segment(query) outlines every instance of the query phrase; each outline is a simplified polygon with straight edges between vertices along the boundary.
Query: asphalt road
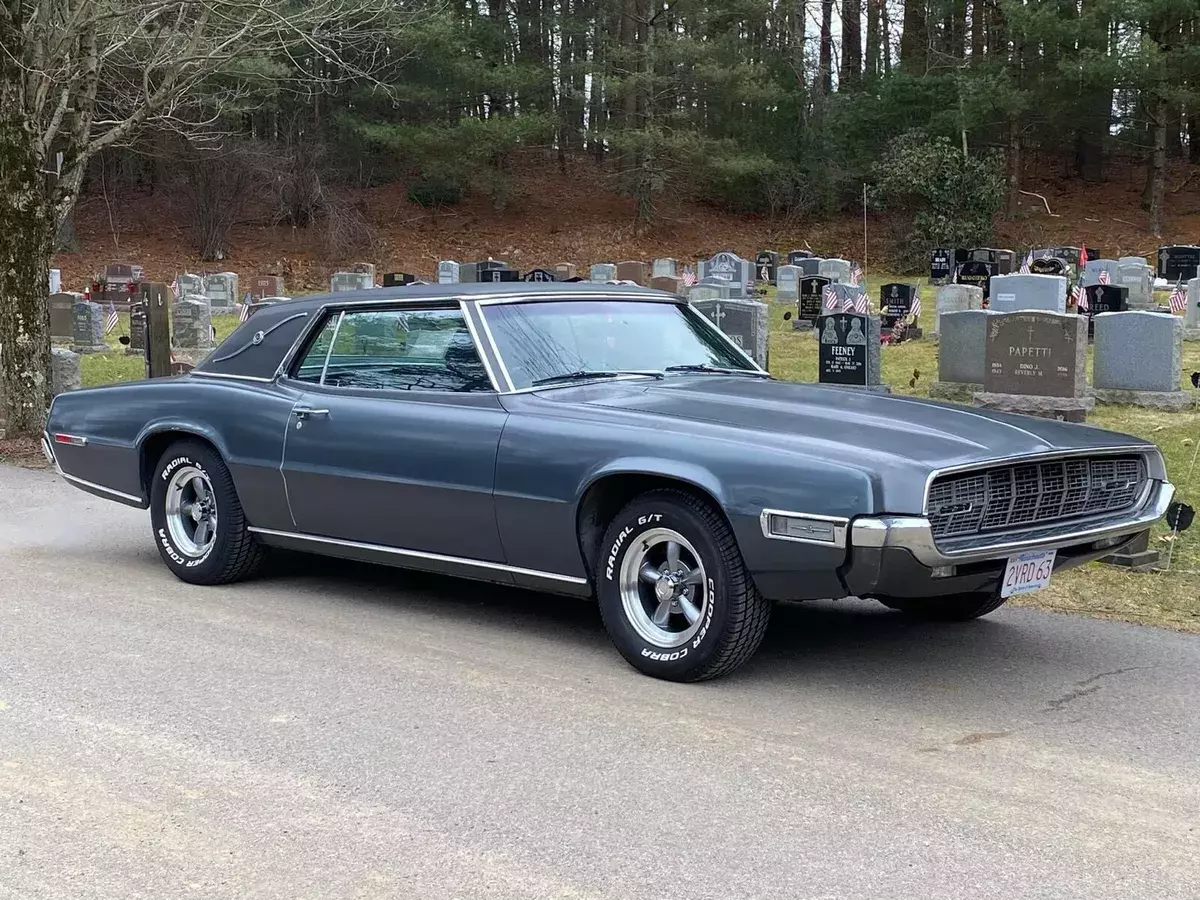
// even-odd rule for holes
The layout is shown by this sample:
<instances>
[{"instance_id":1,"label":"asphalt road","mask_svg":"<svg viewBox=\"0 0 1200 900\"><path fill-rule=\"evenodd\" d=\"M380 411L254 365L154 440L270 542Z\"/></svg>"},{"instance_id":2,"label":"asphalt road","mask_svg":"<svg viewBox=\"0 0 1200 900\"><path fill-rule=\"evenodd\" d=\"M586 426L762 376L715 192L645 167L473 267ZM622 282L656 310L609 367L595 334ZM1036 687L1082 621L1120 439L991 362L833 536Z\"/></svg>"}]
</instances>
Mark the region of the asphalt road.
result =
<instances>
[{"instance_id":1,"label":"asphalt road","mask_svg":"<svg viewBox=\"0 0 1200 900\"><path fill-rule=\"evenodd\" d=\"M620 898L1190 898L1200 897L1200 640L1164 631L1012 609L968 626L914 626L870 603L780 606L761 654L735 676L701 686L676 686L639 676L611 650L592 605L582 602L341 563L292 561L257 583L213 590L182 585L158 562L145 514L89 497L45 473L0 467L0 898L312 898Z\"/></svg>"}]
</instances>

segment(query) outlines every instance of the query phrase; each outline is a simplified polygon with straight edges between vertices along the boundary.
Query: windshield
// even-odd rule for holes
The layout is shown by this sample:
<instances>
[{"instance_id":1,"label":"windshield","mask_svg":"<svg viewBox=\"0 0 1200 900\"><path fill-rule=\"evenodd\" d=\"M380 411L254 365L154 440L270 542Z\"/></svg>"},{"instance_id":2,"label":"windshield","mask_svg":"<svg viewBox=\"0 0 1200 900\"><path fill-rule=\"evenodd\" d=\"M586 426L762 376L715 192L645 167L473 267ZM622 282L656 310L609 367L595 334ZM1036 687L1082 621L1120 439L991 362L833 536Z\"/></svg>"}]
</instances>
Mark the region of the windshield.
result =
<instances>
[{"instance_id":1,"label":"windshield","mask_svg":"<svg viewBox=\"0 0 1200 900\"><path fill-rule=\"evenodd\" d=\"M682 304L597 299L486 305L481 308L515 390L575 373L630 372L662 372L674 366L697 366L756 372L752 365L707 325L698 312Z\"/></svg>"}]
</instances>

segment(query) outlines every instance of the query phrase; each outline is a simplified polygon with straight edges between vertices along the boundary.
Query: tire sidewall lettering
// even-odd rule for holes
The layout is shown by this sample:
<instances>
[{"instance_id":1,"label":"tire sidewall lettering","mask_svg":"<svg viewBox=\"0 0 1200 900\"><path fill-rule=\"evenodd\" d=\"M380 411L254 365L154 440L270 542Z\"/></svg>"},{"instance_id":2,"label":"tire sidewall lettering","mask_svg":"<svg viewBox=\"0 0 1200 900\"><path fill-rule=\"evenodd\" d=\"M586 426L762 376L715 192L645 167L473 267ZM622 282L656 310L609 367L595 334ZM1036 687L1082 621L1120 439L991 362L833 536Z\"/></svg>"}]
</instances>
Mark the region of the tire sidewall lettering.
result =
<instances>
[{"instance_id":1,"label":"tire sidewall lettering","mask_svg":"<svg viewBox=\"0 0 1200 900\"><path fill-rule=\"evenodd\" d=\"M220 541L220 534L202 557L192 559L185 556L174 546L167 528L163 525L155 528L157 540L173 564L181 568L191 569L204 564L210 557ZM211 480L205 465L186 454L176 456L162 468L159 476L162 483L166 484L175 471L185 465L191 465ZM157 509L165 517L166 512L161 498Z\"/></svg>"}]
</instances>

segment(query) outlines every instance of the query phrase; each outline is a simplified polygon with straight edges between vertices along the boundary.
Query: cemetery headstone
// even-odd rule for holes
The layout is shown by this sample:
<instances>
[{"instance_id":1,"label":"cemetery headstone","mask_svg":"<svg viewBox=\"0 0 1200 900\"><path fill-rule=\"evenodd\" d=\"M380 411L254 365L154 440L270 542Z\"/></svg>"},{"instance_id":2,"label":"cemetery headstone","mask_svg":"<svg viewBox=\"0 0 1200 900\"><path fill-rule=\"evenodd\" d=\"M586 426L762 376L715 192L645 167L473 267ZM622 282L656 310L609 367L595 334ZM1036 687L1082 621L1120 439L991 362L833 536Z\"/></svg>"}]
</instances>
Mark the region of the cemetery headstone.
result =
<instances>
[{"instance_id":1,"label":"cemetery headstone","mask_svg":"<svg viewBox=\"0 0 1200 900\"><path fill-rule=\"evenodd\" d=\"M138 265L124 264L111 264L105 267L105 283L123 290L125 285L142 281L144 273L142 267Z\"/></svg>"},{"instance_id":2,"label":"cemetery headstone","mask_svg":"<svg viewBox=\"0 0 1200 900\"><path fill-rule=\"evenodd\" d=\"M438 265L438 284L455 284L460 282L460 266L456 261L450 260L441 260Z\"/></svg>"},{"instance_id":3,"label":"cemetery headstone","mask_svg":"<svg viewBox=\"0 0 1200 900\"><path fill-rule=\"evenodd\" d=\"M987 322L990 317L997 315L989 310L971 309L944 313L941 317L938 351L938 380L929 385L929 397L936 399L970 402L973 394L983 390Z\"/></svg>"},{"instance_id":4,"label":"cemetery headstone","mask_svg":"<svg viewBox=\"0 0 1200 900\"><path fill-rule=\"evenodd\" d=\"M212 348L213 344L210 303L203 297L185 297L175 302L171 309L171 321L172 347L184 350L200 350Z\"/></svg>"},{"instance_id":5,"label":"cemetery headstone","mask_svg":"<svg viewBox=\"0 0 1200 900\"><path fill-rule=\"evenodd\" d=\"M523 276L521 280L526 282L541 283L549 283L557 281L555 274L545 269L532 269Z\"/></svg>"},{"instance_id":6,"label":"cemetery headstone","mask_svg":"<svg viewBox=\"0 0 1200 900\"><path fill-rule=\"evenodd\" d=\"M347 271L332 273L330 284L330 290L334 293L370 289L374 287L373 279L369 274Z\"/></svg>"},{"instance_id":7,"label":"cemetery headstone","mask_svg":"<svg viewBox=\"0 0 1200 900\"><path fill-rule=\"evenodd\" d=\"M204 280L202 276L186 273L178 276L175 283L176 296L180 297L190 295L204 295Z\"/></svg>"},{"instance_id":8,"label":"cemetery headstone","mask_svg":"<svg viewBox=\"0 0 1200 900\"><path fill-rule=\"evenodd\" d=\"M205 277L203 294L209 299L211 306L223 309L232 309L241 299L238 289L238 274L231 272L223 272Z\"/></svg>"},{"instance_id":9,"label":"cemetery headstone","mask_svg":"<svg viewBox=\"0 0 1200 900\"><path fill-rule=\"evenodd\" d=\"M831 282L829 288L833 296L836 310L840 310L869 308L865 289L857 285L838 282Z\"/></svg>"},{"instance_id":10,"label":"cemetery headstone","mask_svg":"<svg viewBox=\"0 0 1200 900\"><path fill-rule=\"evenodd\" d=\"M282 277L274 275L265 275L252 278L249 284L249 293L252 300L258 300L265 297L282 295L285 290Z\"/></svg>"},{"instance_id":11,"label":"cemetery headstone","mask_svg":"<svg viewBox=\"0 0 1200 900\"><path fill-rule=\"evenodd\" d=\"M983 297L982 289L974 285L956 284L938 285L936 296L936 312L934 320L934 334L940 334L940 320L943 313L972 309L977 310L982 309Z\"/></svg>"},{"instance_id":12,"label":"cemetery headstone","mask_svg":"<svg viewBox=\"0 0 1200 900\"><path fill-rule=\"evenodd\" d=\"M851 276L851 263L846 259L823 259L818 266L818 274L836 282L849 283Z\"/></svg>"},{"instance_id":13,"label":"cemetery headstone","mask_svg":"<svg viewBox=\"0 0 1200 900\"><path fill-rule=\"evenodd\" d=\"M589 281L592 283L606 283L616 280L616 266L608 263L599 263L591 265L589 272Z\"/></svg>"},{"instance_id":14,"label":"cemetery headstone","mask_svg":"<svg viewBox=\"0 0 1200 900\"><path fill-rule=\"evenodd\" d=\"M1048 275L1066 277L1069 271L1067 264L1061 259L1054 257L1040 257L1033 260L1030 266L1030 273L1035 274Z\"/></svg>"},{"instance_id":15,"label":"cemetery headstone","mask_svg":"<svg viewBox=\"0 0 1200 900\"><path fill-rule=\"evenodd\" d=\"M359 262L349 266L348 271L353 272L369 276L372 286L375 282L376 276L376 267L373 263Z\"/></svg>"},{"instance_id":16,"label":"cemetery headstone","mask_svg":"<svg viewBox=\"0 0 1200 900\"><path fill-rule=\"evenodd\" d=\"M793 329L807 329L815 327L817 319L822 315L824 291L831 282L828 278L813 275L801 278L799 282L799 292L797 316L793 322Z\"/></svg>"},{"instance_id":17,"label":"cemetery headstone","mask_svg":"<svg viewBox=\"0 0 1200 900\"><path fill-rule=\"evenodd\" d=\"M670 258L658 258L653 261L652 266L652 277L675 277L678 273L678 265L677 260Z\"/></svg>"},{"instance_id":18,"label":"cemetery headstone","mask_svg":"<svg viewBox=\"0 0 1200 900\"><path fill-rule=\"evenodd\" d=\"M722 282L712 284L700 283L687 288L687 298L688 302L699 307L704 301L727 300L731 298L729 284Z\"/></svg>"},{"instance_id":19,"label":"cemetery headstone","mask_svg":"<svg viewBox=\"0 0 1200 900\"><path fill-rule=\"evenodd\" d=\"M1131 309L1148 309L1154 304L1153 289L1154 270L1142 257L1123 257L1118 262L1118 273L1115 283L1127 288L1129 292L1128 305Z\"/></svg>"},{"instance_id":20,"label":"cemetery headstone","mask_svg":"<svg viewBox=\"0 0 1200 900\"><path fill-rule=\"evenodd\" d=\"M1062 312L1066 311L1067 282L1065 278L1055 276L1010 274L993 276L990 280L990 295L989 308L999 312L1012 312L1028 309Z\"/></svg>"},{"instance_id":21,"label":"cemetery headstone","mask_svg":"<svg viewBox=\"0 0 1200 900\"><path fill-rule=\"evenodd\" d=\"M729 251L723 251L716 254L708 260L700 262L699 275L701 280L713 279L729 283L732 287L733 296L744 296L753 279L753 268L751 262Z\"/></svg>"},{"instance_id":22,"label":"cemetery headstone","mask_svg":"<svg viewBox=\"0 0 1200 900\"><path fill-rule=\"evenodd\" d=\"M779 254L774 251L760 251L755 260L755 281L762 283L775 284L779 262Z\"/></svg>"},{"instance_id":23,"label":"cemetery headstone","mask_svg":"<svg viewBox=\"0 0 1200 900\"><path fill-rule=\"evenodd\" d=\"M554 266L554 273L557 281L567 281L578 278L575 264L567 262L560 262Z\"/></svg>"},{"instance_id":24,"label":"cemetery headstone","mask_svg":"<svg viewBox=\"0 0 1200 900\"><path fill-rule=\"evenodd\" d=\"M820 264L822 260L816 257L806 257L798 260L796 264L801 268L803 275L808 276L816 276L820 274Z\"/></svg>"},{"instance_id":25,"label":"cemetery headstone","mask_svg":"<svg viewBox=\"0 0 1200 900\"><path fill-rule=\"evenodd\" d=\"M698 310L708 318L740 348L762 368L767 369L767 340L769 325L767 305L758 301L734 298L717 300L703 300L694 304Z\"/></svg>"},{"instance_id":26,"label":"cemetery headstone","mask_svg":"<svg viewBox=\"0 0 1200 900\"><path fill-rule=\"evenodd\" d=\"M80 354L104 352L109 349L104 339L104 312L102 307L98 304L85 301L75 302L72 311L73 344L72 351Z\"/></svg>"},{"instance_id":27,"label":"cemetery headstone","mask_svg":"<svg viewBox=\"0 0 1200 900\"><path fill-rule=\"evenodd\" d=\"M986 262L974 260L968 260L960 265L957 274L957 283L977 287L982 291L984 299L989 299L989 281L993 273L991 264Z\"/></svg>"},{"instance_id":28,"label":"cemetery headstone","mask_svg":"<svg viewBox=\"0 0 1200 900\"><path fill-rule=\"evenodd\" d=\"M887 386L880 383L880 326L878 317L841 312L822 315L816 321L815 333L819 342L818 359L818 381L822 384L857 387L883 392L890 392Z\"/></svg>"},{"instance_id":29,"label":"cemetery headstone","mask_svg":"<svg viewBox=\"0 0 1200 900\"><path fill-rule=\"evenodd\" d=\"M1200 276L1187 282L1186 295L1186 303L1183 316L1184 340L1192 341L1200 340Z\"/></svg>"},{"instance_id":30,"label":"cemetery headstone","mask_svg":"<svg viewBox=\"0 0 1200 900\"><path fill-rule=\"evenodd\" d=\"M51 378L52 396L81 388L81 360L80 355L65 348L55 347L51 349Z\"/></svg>"},{"instance_id":31,"label":"cemetery headstone","mask_svg":"<svg viewBox=\"0 0 1200 900\"><path fill-rule=\"evenodd\" d=\"M405 286L416 283L418 279L416 275L410 273L400 272L395 272L391 273L385 273L382 277L382 283L383 287L390 287Z\"/></svg>"},{"instance_id":32,"label":"cemetery headstone","mask_svg":"<svg viewBox=\"0 0 1200 900\"><path fill-rule=\"evenodd\" d=\"M1200 246L1188 245L1165 246L1159 249L1157 256L1157 275L1173 284L1180 280L1186 281L1198 277L1200 266Z\"/></svg>"},{"instance_id":33,"label":"cemetery headstone","mask_svg":"<svg viewBox=\"0 0 1200 900\"><path fill-rule=\"evenodd\" d=\"M955 270L964 263L971 260L971 250L968 248L954 248L953 252L954 256Z\"/></svg>"},{"instance_id":34,"label":"cemetery headstone","mask_svg":"<svg viewBox=\"0 0 1200 900\"><path fill-rule=\"evenodd\" d=\"M146 378L164 377L171 374L172 364L169 312L172 293L167 285L143 282L138 286L138 305L145 314L146 348Z\"/></svg>"},{"instance_id":35,"label":"cemetery headstone","mask_svg":"<svg viewBox=\"0 0 1200 900\"><path fill-rule=\"evenodd\" d=\"M656 276L651 279L650 287L657 290L661 290L673 294L677 295L681 294L683 283L682 278L675 276L667 276Z\"/></svg>"},{"instance_id":36,"label":"cemetery headstone","mask_svg":"<svg viewBox=\"0 0 1200 900\"><path fill-rule=\"evenodd\" d=\"M972 248L969 252L970 260L988 263L993 274L1010 274L1015 266L1015 254L1012 250L992 248Z\"/></svg>"},{"instance_id":37,"label":"cemetery headstone","mask_svg":"<svg viewBox=\"0 0 1200 900\"><path fill-rule=\"evenodd\" d=\"M460 265L460 281L473 283L494 280L484 274L489 271L509 268L505 262L489 258L488 260Z\"/></svg>"},{"instance_id":38,"label":"cemetery headstone","mask_svg":"<svg viewBox=\"0 0 1200 900\"><path fill-rule=\"evenodd\" d=\"M1192 394L1181 389L1183 323L1178 316L1145 311L1099 313L1095 317L1095 348L1093 370L1094 395L1098 402L1128 404L1175 410L1190 408L1194 404Z\"/></svg>"},{"instance_id":39,"label":"cemetery headstone","mask_svg":"<svg viewBox=\"0 0 1200 900\"><path fill-rule=\"evenodd\" d=\"M1105 259L1087 260L1085 265L1084 278L1084 287L1103 283L1101 276L1102 272L1107 274L1109 284L1119 283L1120 273L1120 265L1117 260Z\"/></svg>"},{"instance_id":40,"label":"cemetery headstone","mask_svg":"<svg viewBox=\"0 0 1200 900\"><path fill-rule=\"evenodd\" d=\"M905 283L890 283L882 286L879 293L879 306L881 317L881 328L884 333L890 333L898 323L904 324L911 312L913 300L916 293L916 286Z\"/></svg>"},{"instance_id":41,"label":"cemetery headstone","mask_svg":"<svg viewBox=\"0 0 1200 900\"><path fill-rule=\"evenodd\" d=\"M520 278L519 270L506 268L491 268L481 269L478 274L480 282L491 283L505 283L518 282Z\"/></svg>"},{"instance_id":42,"label":"cemetery headstone","mask_svg":"<svg viewBox=\"0 0 1200 900\"><path fill-rule=\"evenodd\" d=\"M799 300L799 283L802 273L798 266L790 265L779 266L776 274L777 280L777 289L775 297L776 301L794 303Z\"/></svg>"},{"instance_id":43,"label":"cemetery headstone","mask_svg":"<svg viewBox=\"0 0 1200 900\"><path fill-rule=\"evenodd\" d=\"M61 270L57 268L49 268L48 293L52 295L61 292Z\"/></svg>"},{"instance_id":44,"label":"cemetery headstone","mask_svg":"<svg viewBox=\"0 0 1200 900\"><path fill-rule=\"evenodd\" d=\"M646 263L641 261L622 261L616 265L616 281L630 281L644 287L648 281L648 267Z\"/></svg>"},{"instance_id":45,"label":"cemetery headstone","mask_svg":"<svg viewBox=\"0 0 1200 900\"><path fill-rule=\"evenodd\" d=\"M801 260L814 257L815 255L812 251L806 250L791 250L787 256L787 265L798 265Z\"/></svg>"},{"instance_id":46,"label":"cemetery headstone","mask_svg":"<svg viewBox=\"0 0 1200 900\"><path fill-rule=\"evenodd\" d=\"M144 356L146 351L146 313L144 303L139 299L131 304L129 313L130 319L130 327L129 342L124 353L128 356Z\"/></svg>"},{"instance_id":47,"label":"cemetery headstone","mask_svg":"<svg viewBox=\"0 0 1200 900\"><path fill-rule=\"evenodd\" d=\"M74 341L75 336L73 311L75 305L84 299L81 294L68 292L55 292L49 296L50 329L51 341L55 342L66 343Z\"/></svg>"},{"instance_id":48,"label":"cemetery headstone","mask_svg":"<svg viewBox=\"0 0 1200 900\"><path fill-rule=\"evenodd\" d=\"M944 283L950 280L955 272L954 250L947 248L938 248L931 251L930 272L930 278L935 285Z\"/></svg>"},{"instance_id":49,"label":"cemetery headstone","mask_svg":"<svg viewBox=\"0 0 1200 900\"><path fill-rule=\"evenodd\" d=\"M1094 405L1094 399L1086 394L1086 321L1078 315L1053 312L1021 311L995 314L988 318L985 352L984 390L973 395L973 404L978 407L1082 423Z\"/></svg>"}]
</instances>

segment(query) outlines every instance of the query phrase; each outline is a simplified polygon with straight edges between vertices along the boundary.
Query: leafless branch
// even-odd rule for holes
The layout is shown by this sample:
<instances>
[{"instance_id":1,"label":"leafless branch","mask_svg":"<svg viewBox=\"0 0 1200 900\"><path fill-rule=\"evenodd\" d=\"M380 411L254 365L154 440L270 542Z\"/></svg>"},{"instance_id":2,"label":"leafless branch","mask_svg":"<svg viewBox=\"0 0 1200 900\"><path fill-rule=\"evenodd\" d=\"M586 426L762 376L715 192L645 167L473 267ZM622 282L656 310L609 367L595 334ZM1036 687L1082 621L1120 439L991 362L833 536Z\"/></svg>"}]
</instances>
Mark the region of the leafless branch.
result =
<instances>
[{"instance_id":1,"label":"leafless branch","mask_svg":"<svg viewBox=\"0 0 1200 900\"><path fill-rule=\"evenodd\" d=\"M1024 195L1037 197L1043 201L1047 214L1052 217L1061 217L1061 216L1052 212L1049 206L1047 198L1043 195L1038 193L1022 190L1018 192Z\"/></svg>"}]
</instances>

